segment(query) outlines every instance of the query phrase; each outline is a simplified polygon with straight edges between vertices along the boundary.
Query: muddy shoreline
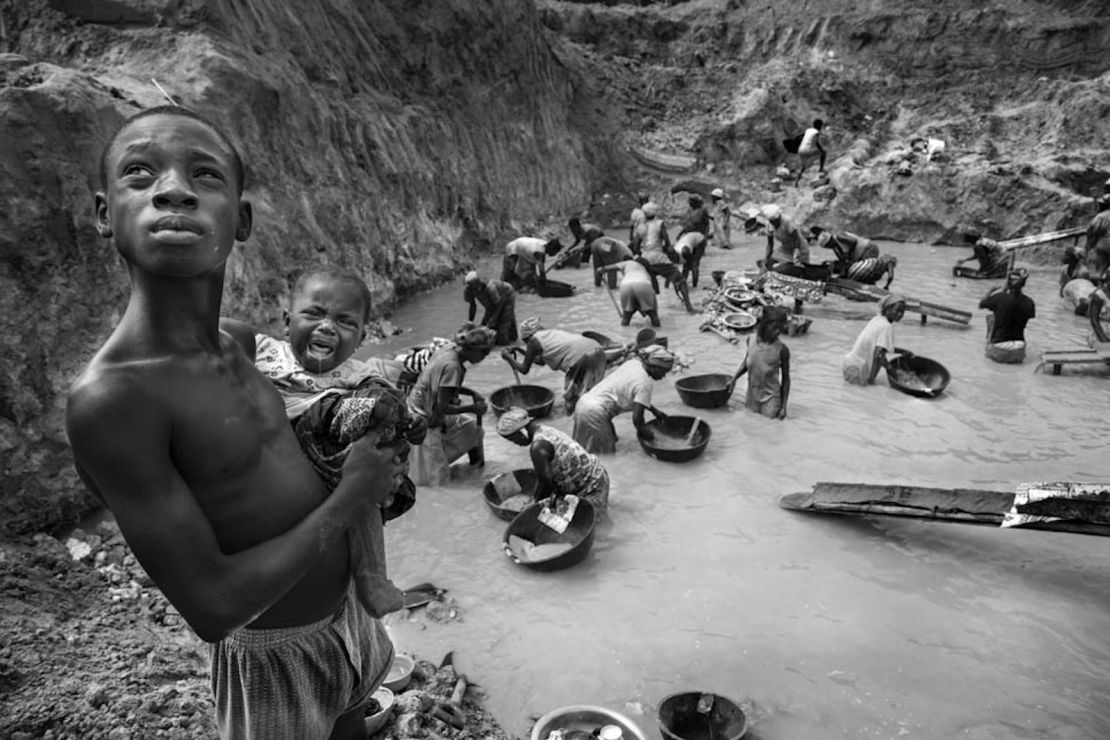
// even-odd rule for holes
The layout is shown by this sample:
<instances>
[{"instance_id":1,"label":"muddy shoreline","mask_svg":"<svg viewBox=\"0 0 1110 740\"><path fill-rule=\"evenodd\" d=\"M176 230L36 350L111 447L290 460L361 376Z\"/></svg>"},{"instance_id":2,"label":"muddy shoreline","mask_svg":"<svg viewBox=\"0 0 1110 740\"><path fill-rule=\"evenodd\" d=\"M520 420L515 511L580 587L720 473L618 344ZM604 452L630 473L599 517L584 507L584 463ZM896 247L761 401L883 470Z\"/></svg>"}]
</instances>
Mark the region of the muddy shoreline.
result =
<instances>
[{"instance_id":1,"label":"muddy shoreline","mask_svg":"<svg viewBox=\"0 0 1110 740\"><path fill-rule=\"evenodd\" d=\"M106 518L89 531L76 530L64 542L45 534L0 542L0 634L6 635L0 650L0 738L6 740L106 738L116 740L167 738L174 740L208 740L217 736L207 668L207 649L148 578L126 546L113 521ZM435 710L450 698L460 675L448 656L414 656L417 660L410 685L398 694L388 722L370 737L506 740L510 737L484 708L482 687L469 683L453 724L440 719ZM460 609L449 599L389 615L385 621L451 621L463 618Z\"/></svg>"}]
</instances>

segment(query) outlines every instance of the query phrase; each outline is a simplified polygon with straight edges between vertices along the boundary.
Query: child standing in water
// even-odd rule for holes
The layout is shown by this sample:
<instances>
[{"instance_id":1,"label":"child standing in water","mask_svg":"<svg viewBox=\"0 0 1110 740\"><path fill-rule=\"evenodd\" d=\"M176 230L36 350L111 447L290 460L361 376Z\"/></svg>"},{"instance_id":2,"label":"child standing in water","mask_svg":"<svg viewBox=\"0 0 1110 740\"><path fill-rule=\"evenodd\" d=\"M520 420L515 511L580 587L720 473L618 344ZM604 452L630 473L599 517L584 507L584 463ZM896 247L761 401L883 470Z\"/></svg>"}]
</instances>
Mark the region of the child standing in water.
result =
<instances>
[{"instance_id":1,"label":"child standing in water","mask_svg":"<svg viewBox=\"0 0 1110 740\"><path fill-rule=\"evenodd\" d=\"M787 402L790 390L790 353L788 347L779 338L787 331L788 313L783 307L769 306L764 308L756 333L756 342L749 350L745 359L732 380L732 384L747 372L749 377L745 406L770 418L785 419L787 415Z\"/></svg>"}]
</instances>

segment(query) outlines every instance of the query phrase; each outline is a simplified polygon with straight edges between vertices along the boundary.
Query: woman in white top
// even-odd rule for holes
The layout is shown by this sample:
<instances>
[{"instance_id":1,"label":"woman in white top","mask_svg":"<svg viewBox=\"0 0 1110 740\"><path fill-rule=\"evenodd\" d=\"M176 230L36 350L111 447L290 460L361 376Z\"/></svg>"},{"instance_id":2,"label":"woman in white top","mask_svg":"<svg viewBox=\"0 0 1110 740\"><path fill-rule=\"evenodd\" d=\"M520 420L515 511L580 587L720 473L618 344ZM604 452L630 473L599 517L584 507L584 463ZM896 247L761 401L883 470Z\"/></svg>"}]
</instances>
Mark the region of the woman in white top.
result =
<instances>
[{"instance_id":1,"label":"woman in white top","mask_svg":"<svg viewBox=\"0 0 1110 740\"><path fill-rule=\"evenodd\" d=\"M889 360L888 356L896 352L906 356L913 356L910 352L894 347L893 325L904 316L906 305L905 299L895 294L889 294L880 301L880 314L869 321L857 338L852 349L844 358L842 369L843 377L847 382L859 385L873 384L880 367L887 367Z\"/></svg>"}]
</instances>

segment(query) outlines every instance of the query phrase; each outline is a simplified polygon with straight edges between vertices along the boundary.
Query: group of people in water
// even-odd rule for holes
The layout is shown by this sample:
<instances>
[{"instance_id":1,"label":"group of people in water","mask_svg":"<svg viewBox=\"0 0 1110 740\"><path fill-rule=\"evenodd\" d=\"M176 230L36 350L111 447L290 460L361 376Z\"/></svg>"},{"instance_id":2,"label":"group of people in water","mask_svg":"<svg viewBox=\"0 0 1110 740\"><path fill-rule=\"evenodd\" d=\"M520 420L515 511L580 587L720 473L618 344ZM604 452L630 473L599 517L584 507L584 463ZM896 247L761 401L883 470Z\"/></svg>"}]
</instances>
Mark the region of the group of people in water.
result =
<instances>
[{"instance_id":1,"label":"group of people in water","mask_svg":"<svg viewBox=\"0 0 1110 740\"><path fill-rule=\"evenodd\" d=\"M222 737L359 737L369 696L389 671L394 649L379 619L404 602L387 576L382 525L412 507L418 487L444 483L458 458L483 466L486 397L466 385L467 370L502 345L502 358L521 374L540 364L564 374L563 409L573 420L570 434L533 419L527 408L510 407L497 418L497 433L528 450L542 497L581 496L603 510L611 483L600 456L616 451L615 416L629 411L638 434L650 439L655 432L647 417L666 418L652 403L653 387L677 362L665 339L645 328L614 362L598 341L516 314L516 294L544 283L549 259L592 263L595 286L618 291L622 325L638 312L658 328L659 278L673 286L686 311L693 311L687 282L696 286L706 246L729 247L732 212L721 190L712 191L710 207L695 195L673 244L657 205L644 196L633 213L628 243L606 235L597 225L571 221L574 244L526 236L509 241L498 279L469 272L463 280L469 319L455 334L394 358L354 358L368 331L373 297L359 274L331 267L309 268L297 279L283 313L284 339L220 315L226 263L236 241L248 240L254 223L240 154L222 129L184 107L164 106L140 112L120 125L103 150L95 222L128 264L132 295L119 323L70 389L66 427L81 480L112 512L137 560L209 648L218 728ZM731 380L749 378L745 406L770 418L786 418L790 386L790 351L782 341L791 313L781 305L766 305L746 358ZM761 211L768 239L763 268L805 278L811 239L836 255L830 270L850 275L854 265L882 258L874 244L859 235L814 229L805 235L776 205ZM895 353L892 325L905 313L906 300L888 294L844 360L844 379L867 384ZM981 304L995 314L992 339L1007 340L1033 315L1032 302L1020 292L1027 275L1018 269ZM893 280L893 259L880 272Z\"/></svg>"}]
</instances>

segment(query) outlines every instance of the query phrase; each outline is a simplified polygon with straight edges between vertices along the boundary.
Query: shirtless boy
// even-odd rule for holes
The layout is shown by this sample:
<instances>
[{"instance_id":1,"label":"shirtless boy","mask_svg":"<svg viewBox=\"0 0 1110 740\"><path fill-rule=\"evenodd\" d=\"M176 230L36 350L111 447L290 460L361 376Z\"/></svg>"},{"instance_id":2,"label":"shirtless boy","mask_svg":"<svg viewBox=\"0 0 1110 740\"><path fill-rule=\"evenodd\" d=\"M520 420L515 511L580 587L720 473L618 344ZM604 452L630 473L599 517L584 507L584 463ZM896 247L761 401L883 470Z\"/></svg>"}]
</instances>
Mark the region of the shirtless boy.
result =
<instances>
[{"instance_id":1,"label":"shirtless boy","mask_svg":"<svg viewBox=\"0 0 1110 740\"><path fill-rule=\"evenodd\" d=\"M72 387L67 408L67 430L82 481L110 508L136 558L210 650L218 729L222 738L362 738L364 706L389 669L393 648L383 627L355 604L348 560L347 528L385 501L405 470L395 448L376 448L377 433L371 432L354 444L332 495L301 452L277 392L231 336L217 329L226 263L236 240L247 240L252 228L251 204L243 198L243 167L237 151L219 129L184 108L164 107L143 111L123 124L101 154L102 192L96 193L96 221L102 236L111 238L130 269L131 297L121 321Z\"/></svg>"}]
</instances>

